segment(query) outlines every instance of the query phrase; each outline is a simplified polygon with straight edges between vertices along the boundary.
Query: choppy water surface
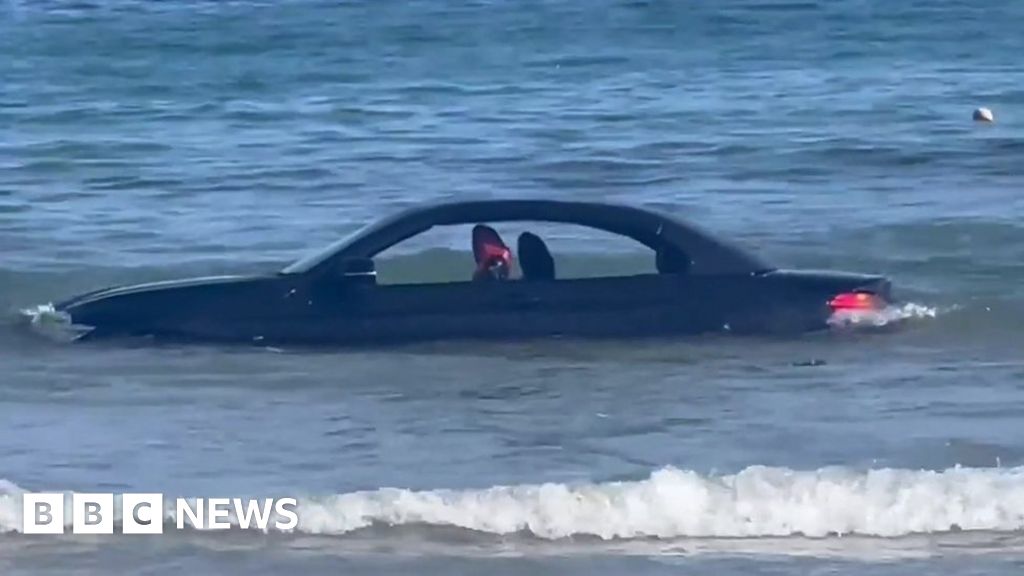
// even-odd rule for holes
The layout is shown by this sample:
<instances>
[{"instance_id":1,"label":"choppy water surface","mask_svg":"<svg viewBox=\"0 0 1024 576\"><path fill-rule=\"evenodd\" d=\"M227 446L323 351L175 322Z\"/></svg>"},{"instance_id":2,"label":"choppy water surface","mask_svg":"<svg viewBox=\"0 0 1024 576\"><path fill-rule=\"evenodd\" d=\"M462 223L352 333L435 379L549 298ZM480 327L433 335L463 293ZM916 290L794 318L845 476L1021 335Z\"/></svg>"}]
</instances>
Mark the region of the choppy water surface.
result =
<instances>
[{"instance_id":1,"label":"choppy water surface","mask_svg":"<svg viewBox=\"0 0 1024 576\"><path fill-rule=\"evenodd\" d=\"M1024 365L1017 336L1024 317L1022 196L1024 7L1015 2L669 2L665 1L387 2L7 1L0 3L0 337L0 560L4 573L411 573L669 573L1018 574L1024 561ZM892 311L900 329L779 340L715 337L643 343L431 344L387 352L55 345L27 332L18 311L104 285L183 276L274 269L400 207L432 199L498 196L615 200L678 212L786 267L835 268L888 274L907 306ZM24 491L160 491L169 496L299 496L302 523L292 534L176 532L149 539L28 537L20 533L20 493ZM570 229L550 242L561 262L581 273L627 270L645 261L632 247ZM469 235L440 234L381 265L398 280L461 270ZM993 107L995 125L970 123L972 108Z\"/></svg>"}]
</instances>

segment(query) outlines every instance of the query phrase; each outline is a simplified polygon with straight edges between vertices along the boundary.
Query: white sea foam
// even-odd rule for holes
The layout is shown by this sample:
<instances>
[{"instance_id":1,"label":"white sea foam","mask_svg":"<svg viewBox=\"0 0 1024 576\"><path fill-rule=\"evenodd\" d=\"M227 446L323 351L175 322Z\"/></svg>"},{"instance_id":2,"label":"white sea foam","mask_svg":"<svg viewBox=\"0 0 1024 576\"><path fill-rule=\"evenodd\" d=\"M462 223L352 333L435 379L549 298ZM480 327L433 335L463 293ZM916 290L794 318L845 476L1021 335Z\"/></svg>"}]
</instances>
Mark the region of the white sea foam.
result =
<instances>
[{"instance_id":1,"label":"white sea foam","mask_svg":"<svg viewBox=\"0 0 1024 576\"><path fill-rule=\"evenodd\" d=\"M65 313L56 310L52 304L44 304L21 310L21 314L27 321L33 331L48 338L60 341L72 341L91 331L90 327L72 324L70 317Z\"/></svg>"},{"instance_id":2,"label":"white sea foam","mask_svg":"<svg viewBox=\"0 0 1024 576\"><path fill-rule=\"evenodd\" d=\"M952 469L941 471L882 469L858 472L836 468L806 471L754 466L733 475L709 476L669 467L655 471L647 480L572 485L558 483L494 487L476 490L441 490L419 491L390 488L336 495L298 498L299 533L341 535L372 526L444 526L498 535L522 533L545 539L585 536L607 539L715 537L726 538L856 535L887 537L959 531L1018 531L1024 529L1024 468ZM20 487L0 484L0 531L20 530ZM164 507L170 520L175 507L168 505Z\"/></svg>"},{"instance_id":3,"label":"white sea foam","mask_svg":"<svg viewBox=\"0 0 1024 576\"><path fill-rule=\"evenodd\" d=\"M852 310L835 312L829 320L829 324L835 327L880 327L915 319L935 318L940 312L937 308L914 303L907 303L900 305L892 305L880 310Z\"/></svg>"}]
</instances>

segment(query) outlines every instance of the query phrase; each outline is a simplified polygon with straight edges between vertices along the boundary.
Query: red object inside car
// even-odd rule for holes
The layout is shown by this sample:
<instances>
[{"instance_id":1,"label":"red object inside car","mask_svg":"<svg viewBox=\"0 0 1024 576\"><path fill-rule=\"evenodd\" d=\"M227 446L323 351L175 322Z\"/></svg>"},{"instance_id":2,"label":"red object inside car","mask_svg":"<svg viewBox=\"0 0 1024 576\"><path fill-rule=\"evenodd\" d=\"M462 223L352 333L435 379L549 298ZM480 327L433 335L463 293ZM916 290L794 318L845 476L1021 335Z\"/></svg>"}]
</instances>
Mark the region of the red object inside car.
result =
<instances>
[{"instance_id":1,"label":"red object inside car","mask_svg":"<svg viewBox=\"0 0 1024 576\"><path fill-rule=\"evenodd\" d=\"M493 277L499 279L507 278L511 269L512 261L512 252L502 240L500 236L494 229L487 226L478 225L473 228L473 249L477 267L474 278L479 279L486 277Z\"/></svg>"}]
</instances>

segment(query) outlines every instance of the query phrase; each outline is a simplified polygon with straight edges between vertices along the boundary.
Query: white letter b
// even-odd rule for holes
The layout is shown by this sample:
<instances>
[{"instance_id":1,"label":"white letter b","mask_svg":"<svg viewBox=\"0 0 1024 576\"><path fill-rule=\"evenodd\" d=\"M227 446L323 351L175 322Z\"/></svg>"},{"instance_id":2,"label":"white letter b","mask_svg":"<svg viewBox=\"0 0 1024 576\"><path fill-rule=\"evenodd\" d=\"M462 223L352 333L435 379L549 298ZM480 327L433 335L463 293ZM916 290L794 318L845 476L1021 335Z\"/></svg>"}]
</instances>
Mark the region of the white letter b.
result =
<instances>
[{"instance_id":1,"label":"white letter b","mask_svg":"<svg viewBox=\"0 0 1024 576\"><path fill-rule=\"evenodd\" d=\"M24 493L22 497L23 507L22 513L23 523L22 529L24 534L64 534L64 516L63 511L64 495L59 493Z\"/></svg>"},{"instance_id":2,"label":"white letter b","mask_svg":"<svg viewBox=\"0 0 1024 576\"><path fill-rule=\"evenodd\" d=\"M114 501L113 494L86 494L74 493L72 503L72 534L113 534L114 528L113 518L114 514Z\"/></svg>"}]
</instances>

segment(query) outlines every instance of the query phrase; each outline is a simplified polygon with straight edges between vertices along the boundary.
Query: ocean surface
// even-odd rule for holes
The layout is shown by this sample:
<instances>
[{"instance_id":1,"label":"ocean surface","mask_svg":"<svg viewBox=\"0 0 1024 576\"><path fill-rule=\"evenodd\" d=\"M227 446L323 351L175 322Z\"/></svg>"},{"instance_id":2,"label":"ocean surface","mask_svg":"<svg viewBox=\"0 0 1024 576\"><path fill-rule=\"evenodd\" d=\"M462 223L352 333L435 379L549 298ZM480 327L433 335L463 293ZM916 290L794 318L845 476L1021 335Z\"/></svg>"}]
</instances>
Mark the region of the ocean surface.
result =
<instances>
[{"instance_id":1,"label":"ocean surface","mask_svg":"<svg viewBox=\"0 0 1024 576\"><path fill-rule=\"evenodd\" d=\"M1024 3L1018 1L522 0L327 1L323 0L0 0L0 573L19 574L682 574L1017 575L1024 570L1024 127ZM185 276L274 270L402 207L432 200L503 197L613 200L653 207L690 219L782 266L885 273L901 301L881 331L850 330L783 339L716 336L653 342L434 343L390 350L304 350L202 346L86 345L53 342L28 326L39 306L97 287ZM167 497L298 497L300 525L291 532L168 530L162 536L34 536L21 534L21 494L25 492L161 492ZM472 274L468 232L456 230L401 248L380 264L397 281L445 273ZM629 244L573 229L547 235L559 261L583 274L630 269L650 257ZM994 125L970 121L978 105L994 110Z\"/></svg>"}]
</instances>

